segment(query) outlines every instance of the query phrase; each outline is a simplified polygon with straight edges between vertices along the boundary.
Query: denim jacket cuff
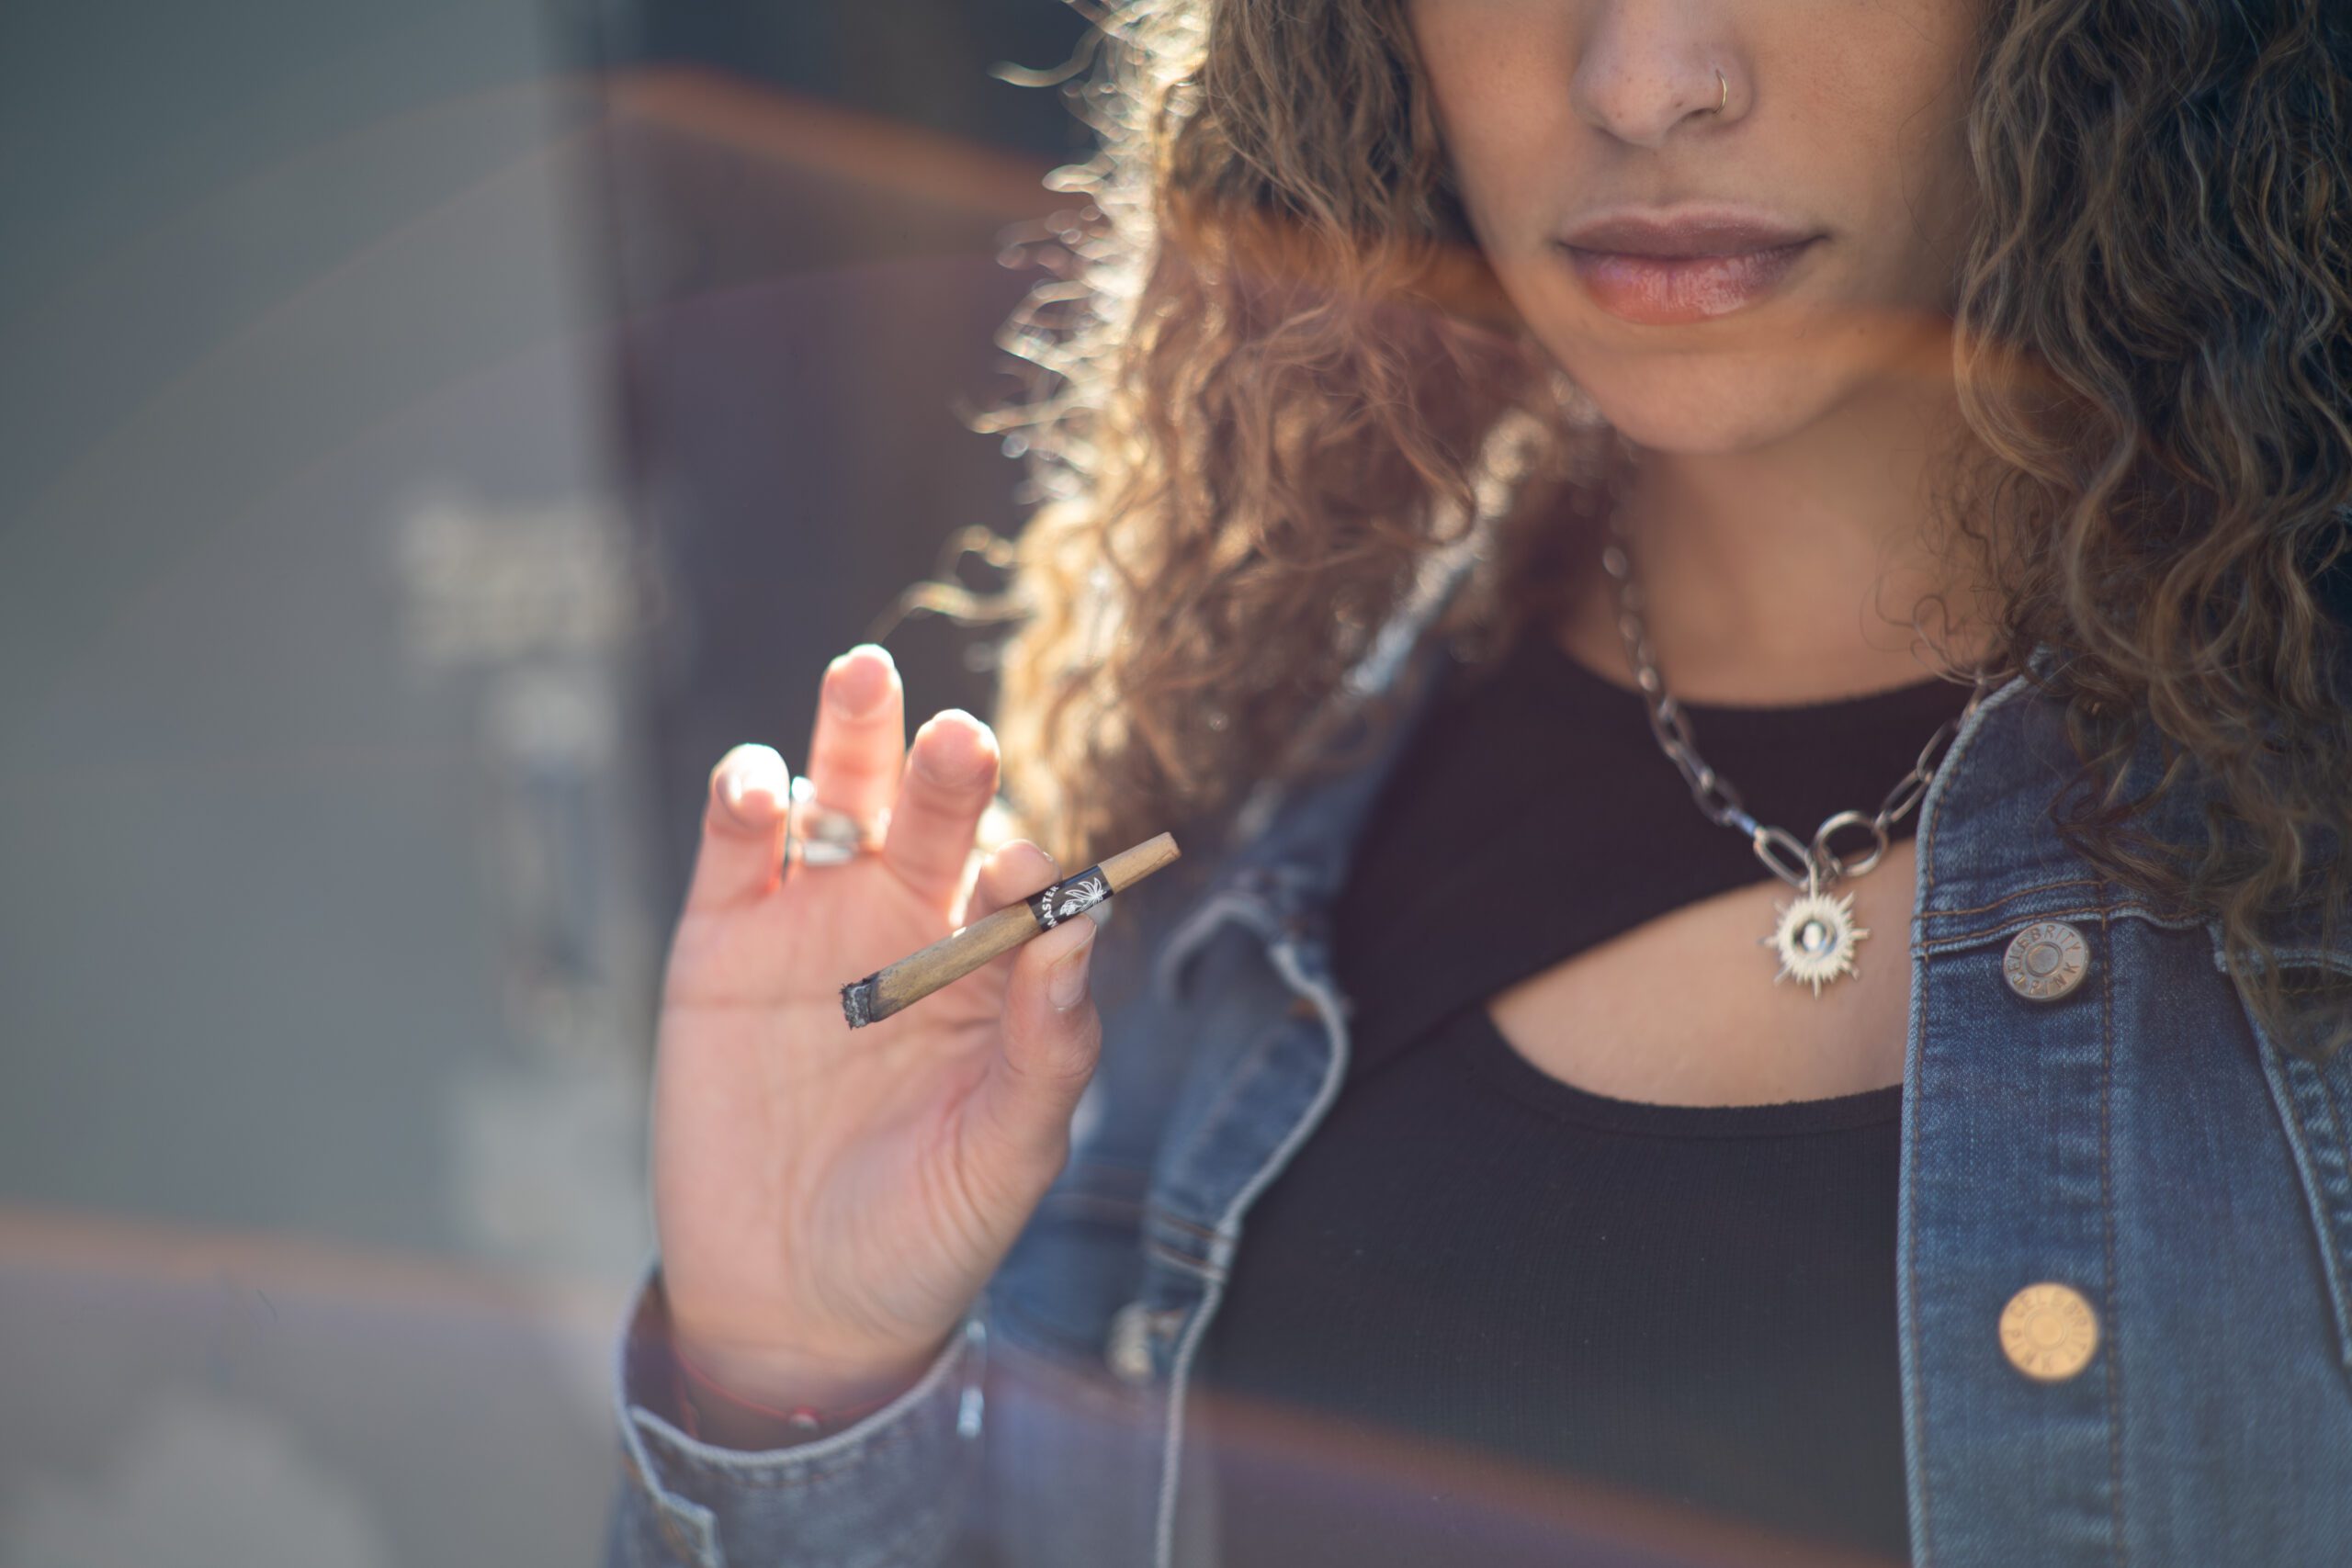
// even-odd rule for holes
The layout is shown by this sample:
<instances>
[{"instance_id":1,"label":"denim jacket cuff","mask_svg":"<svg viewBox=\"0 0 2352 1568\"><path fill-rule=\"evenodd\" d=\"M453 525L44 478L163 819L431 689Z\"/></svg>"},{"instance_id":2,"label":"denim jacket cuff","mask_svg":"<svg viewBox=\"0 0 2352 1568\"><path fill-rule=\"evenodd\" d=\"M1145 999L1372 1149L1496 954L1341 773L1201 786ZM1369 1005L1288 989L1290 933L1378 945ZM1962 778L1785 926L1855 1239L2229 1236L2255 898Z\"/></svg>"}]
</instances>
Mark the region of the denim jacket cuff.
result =
<instances>
[{"instance_id":1,"label":"denim jacket cuff","mask_svg":"<svg viewBox=\"0 0 2352 1568\"><path fill-rule=\"evenodd\" d=\"M978 1482L980 1400L986 1346L983 1305L976 1305L920 1379L891 1403L829 1436L769 1450L735 1450L699 1440L682 1429L666 1371L666 1325L658 1302L660 1262L655 1257L641 1274L616 1353L614 1385L624 1474L611 1520L608 1568L823 1563L831 1568L925 1568L948 1561Z\"/></svg>"}]
</instances>

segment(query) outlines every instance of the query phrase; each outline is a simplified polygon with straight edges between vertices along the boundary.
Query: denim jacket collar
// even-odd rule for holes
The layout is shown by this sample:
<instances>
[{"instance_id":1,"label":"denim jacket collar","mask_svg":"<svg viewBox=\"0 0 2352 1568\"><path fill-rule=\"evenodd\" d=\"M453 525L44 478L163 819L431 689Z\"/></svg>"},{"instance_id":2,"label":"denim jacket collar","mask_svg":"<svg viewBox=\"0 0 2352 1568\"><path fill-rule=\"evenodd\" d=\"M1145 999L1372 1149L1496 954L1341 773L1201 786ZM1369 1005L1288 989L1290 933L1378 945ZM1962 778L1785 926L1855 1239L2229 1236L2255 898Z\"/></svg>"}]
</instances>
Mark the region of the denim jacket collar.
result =
<instances>
[{"instance_id":1,"label":"denim jacket collar","mask_svg":"<svg viewBox=\"0 0 2352 1568\"><path fill-rule=\"evenodd\" d=\"M1158 988L1169 996L1193 947L1186 931L1204 931L1238 896L1260 901L1294 932L1322 931L1374 800L1440 688L1445 641L1428 633L1477 564L1469 546L1432 558L1414 592L1392 616L1344 684L1317 714L1306 733L1326 738L1317 749L1362 742L1369 697L1394 696L1396 717L1354 768L1287 787L1270 780L1245 803L1202 908L1170 940L1158 962ZM2060 715L2020 672L1989 693L1947 749L1918 806L1921 891L1917 916L1928 930L1998 900L2038 898L2054 908L2108 897L2119 890L2086 875L2045 811L2074 769ZM2276 929L2282 960L2322 963L2352 973L2352 929L2323 946L2317 908L2290 910ZM2208 792L2183 786L2161 801L2145 826L2175 845L2195 840ZM1956 814L1973 823L1990 813L2008 816L2011 831L1965 835L1969 854L1938 858L1938 825L1950 830ZM2163 739L2150 728L2125 772L2129 794L2143 794L2164 772ZM2032 674L2047 680L2064 655L2054 644L2038 642L2028 661Z\"/></svg>"},{"instance_id":2,"label":"denim jacket collar","mask_svg":"<svg viewBox=\"0 0 2352 1568\"><path fill-rule=\"evenodd\" d=\"M1305 727L1306 746L1319 756L1363 739L1367 700L1382 694L1403 699L1395 719L1360 765L1295 785L1269 778L1243 801L1216 861L1215 874L1188 917L1166 940L1155 963L1153 990L1163 998L1173 998L1182 983L1185 963L1213 927L1237 911L1257 911L1295 933L1323 926L1346 874L1350 854L1374 799L1433 694L1437 660L1445 656L1442 642L1427 632L1475 568L1476 558L1467 544L1430 557L1408 598L1385 622L1368 651Z\"/></svg>"},{"instance_id":3,"label":"denim jacket collar","mask_svg":"<svg viewBox=\"0 0 2352 1568\"><path fill-rule=\"evenodd\" d=\"M1447 648L1429 631L1476 569L1476 558L1464 548L1452 557L1433 557L1415 592L1390 617L1369 652L1306 728L1317 751L1363 743L1369 698L1392 697L1395 717L1353 768L1288 785L1271 779L1245 802L1207 889L1190 919L1170 935L1157 962L1156 989L1172 998L1199 939L1240 902L1264 910L1294 932L1323 931L1372 806L1439 689ZM1988 886L2014 886L2028 860L2048 847L2029 840L2008 841L1999 863L1980 863L1944 884L1939 896L1949 908L1962 908ZM1917 809L1924 828L1949 783L1950 762L1994 713L2028 694L2026 677L2018 675L1987 695L1967 726L1956 735ZM2054 761L2039 751L2018 758L2021 771L1987 785L2005 794L2046 776L2054 788ZM2060 653L2045 642L2030 657L2035 672L2047 676Z\"/></svg>"}]
</instances>

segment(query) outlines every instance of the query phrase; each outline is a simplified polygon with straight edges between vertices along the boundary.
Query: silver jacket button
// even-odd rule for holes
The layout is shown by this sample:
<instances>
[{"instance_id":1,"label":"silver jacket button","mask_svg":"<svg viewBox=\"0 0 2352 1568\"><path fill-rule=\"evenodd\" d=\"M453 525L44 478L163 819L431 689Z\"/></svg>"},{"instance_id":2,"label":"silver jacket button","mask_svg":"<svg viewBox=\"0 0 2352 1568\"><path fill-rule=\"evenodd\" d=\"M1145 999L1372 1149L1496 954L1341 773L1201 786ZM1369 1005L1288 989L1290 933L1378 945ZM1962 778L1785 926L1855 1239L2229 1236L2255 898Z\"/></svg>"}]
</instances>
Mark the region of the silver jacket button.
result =
<instances>
[{"instance_id":1,"label":"silver jacket button","mask_svg":"<svg viewBox=\"0 0 2352 1568\"><path fill-rule=\"evenodd\" d=\"M2018 931L2007 949L2002 972L2014 993L2032 1000L2052 1000L2067 995L2078 986L2087 970L2089 958L2086 942L2074 926L2062 921L2040 921Z\"/></svg>"},{"instance_id":2,"label":"silver jacket button","mask_svg":"<svg viewBox=\"0 0 2352 1568\"><path fill-rule=\"evenodd\" d=\"M1113 1373L1125 1382L1138 1386L1150 1381L1154 1371L1150 1343L1151 1315L1144 1301L1133 1301L1121 1307L1113 1316L1106 1339L1105 1360Z\"/></svg>"}]
</instances>

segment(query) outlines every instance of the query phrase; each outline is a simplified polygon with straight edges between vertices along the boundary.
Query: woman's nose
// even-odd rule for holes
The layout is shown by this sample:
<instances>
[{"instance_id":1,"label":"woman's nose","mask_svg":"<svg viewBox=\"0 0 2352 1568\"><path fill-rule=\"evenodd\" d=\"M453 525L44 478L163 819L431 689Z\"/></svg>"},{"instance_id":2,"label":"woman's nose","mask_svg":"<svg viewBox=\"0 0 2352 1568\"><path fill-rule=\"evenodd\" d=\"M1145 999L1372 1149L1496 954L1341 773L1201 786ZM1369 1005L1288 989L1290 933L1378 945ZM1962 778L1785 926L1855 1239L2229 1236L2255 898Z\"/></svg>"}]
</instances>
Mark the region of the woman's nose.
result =
<instances>
[{"instance_id":1,"label":"woman's nose","mask_svg":"<svg viewBox=\"0 0 2352 1568\"><path fill-rule=\"evenodd\" d=\"M1691 25L1688 5L1630 4L1599 6L1584 36L1571 84L1572 102L1581 120L1618 140L1635 146L1657 147L1685 119L1730 118L1730 104L1741 96L1720 29Z\"/></svg>"}]
</instances>

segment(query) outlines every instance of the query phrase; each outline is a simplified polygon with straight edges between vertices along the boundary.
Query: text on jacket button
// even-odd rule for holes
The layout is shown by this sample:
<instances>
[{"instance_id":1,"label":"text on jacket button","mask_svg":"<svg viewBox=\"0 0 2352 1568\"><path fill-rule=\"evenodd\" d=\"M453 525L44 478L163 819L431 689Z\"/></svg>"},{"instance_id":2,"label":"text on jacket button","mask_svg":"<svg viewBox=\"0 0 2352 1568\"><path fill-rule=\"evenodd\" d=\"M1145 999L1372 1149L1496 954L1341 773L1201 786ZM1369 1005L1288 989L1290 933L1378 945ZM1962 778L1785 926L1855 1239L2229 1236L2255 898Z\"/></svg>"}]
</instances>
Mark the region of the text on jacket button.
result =
<instances>
[{"instance_id":1,"label":"text on jacket button","mask_svg":"<svg viewBox=\"0 0 2352 1568\"><path fill-rule=\"evenodd\" d=\"M2012 939L2005 955L2003 971L2009 987L2018 995L2033 1000L2052 1000L2067 995L2078 986L2088 967L2088 946L2079 931L2064 921L2041 921L2024 928Z\"/></svg>"},{"instance_id":2,"label":"text on jacket button","mask_svg":"<svg viewBox=\"0 0 2352 1568\"><path fill-rule=\"evenodd\" d=\"M2042 1382L2064 1381L2081 1371L2096 1351L2098 1337L2098 1319L2087 1299L2073 1288L2055 1281L2039 1281L2020 1289L2009 1299L1999 1320L1999 1337L2004 1353L2020 1372Z\"/></svg>"}]
</instances>

